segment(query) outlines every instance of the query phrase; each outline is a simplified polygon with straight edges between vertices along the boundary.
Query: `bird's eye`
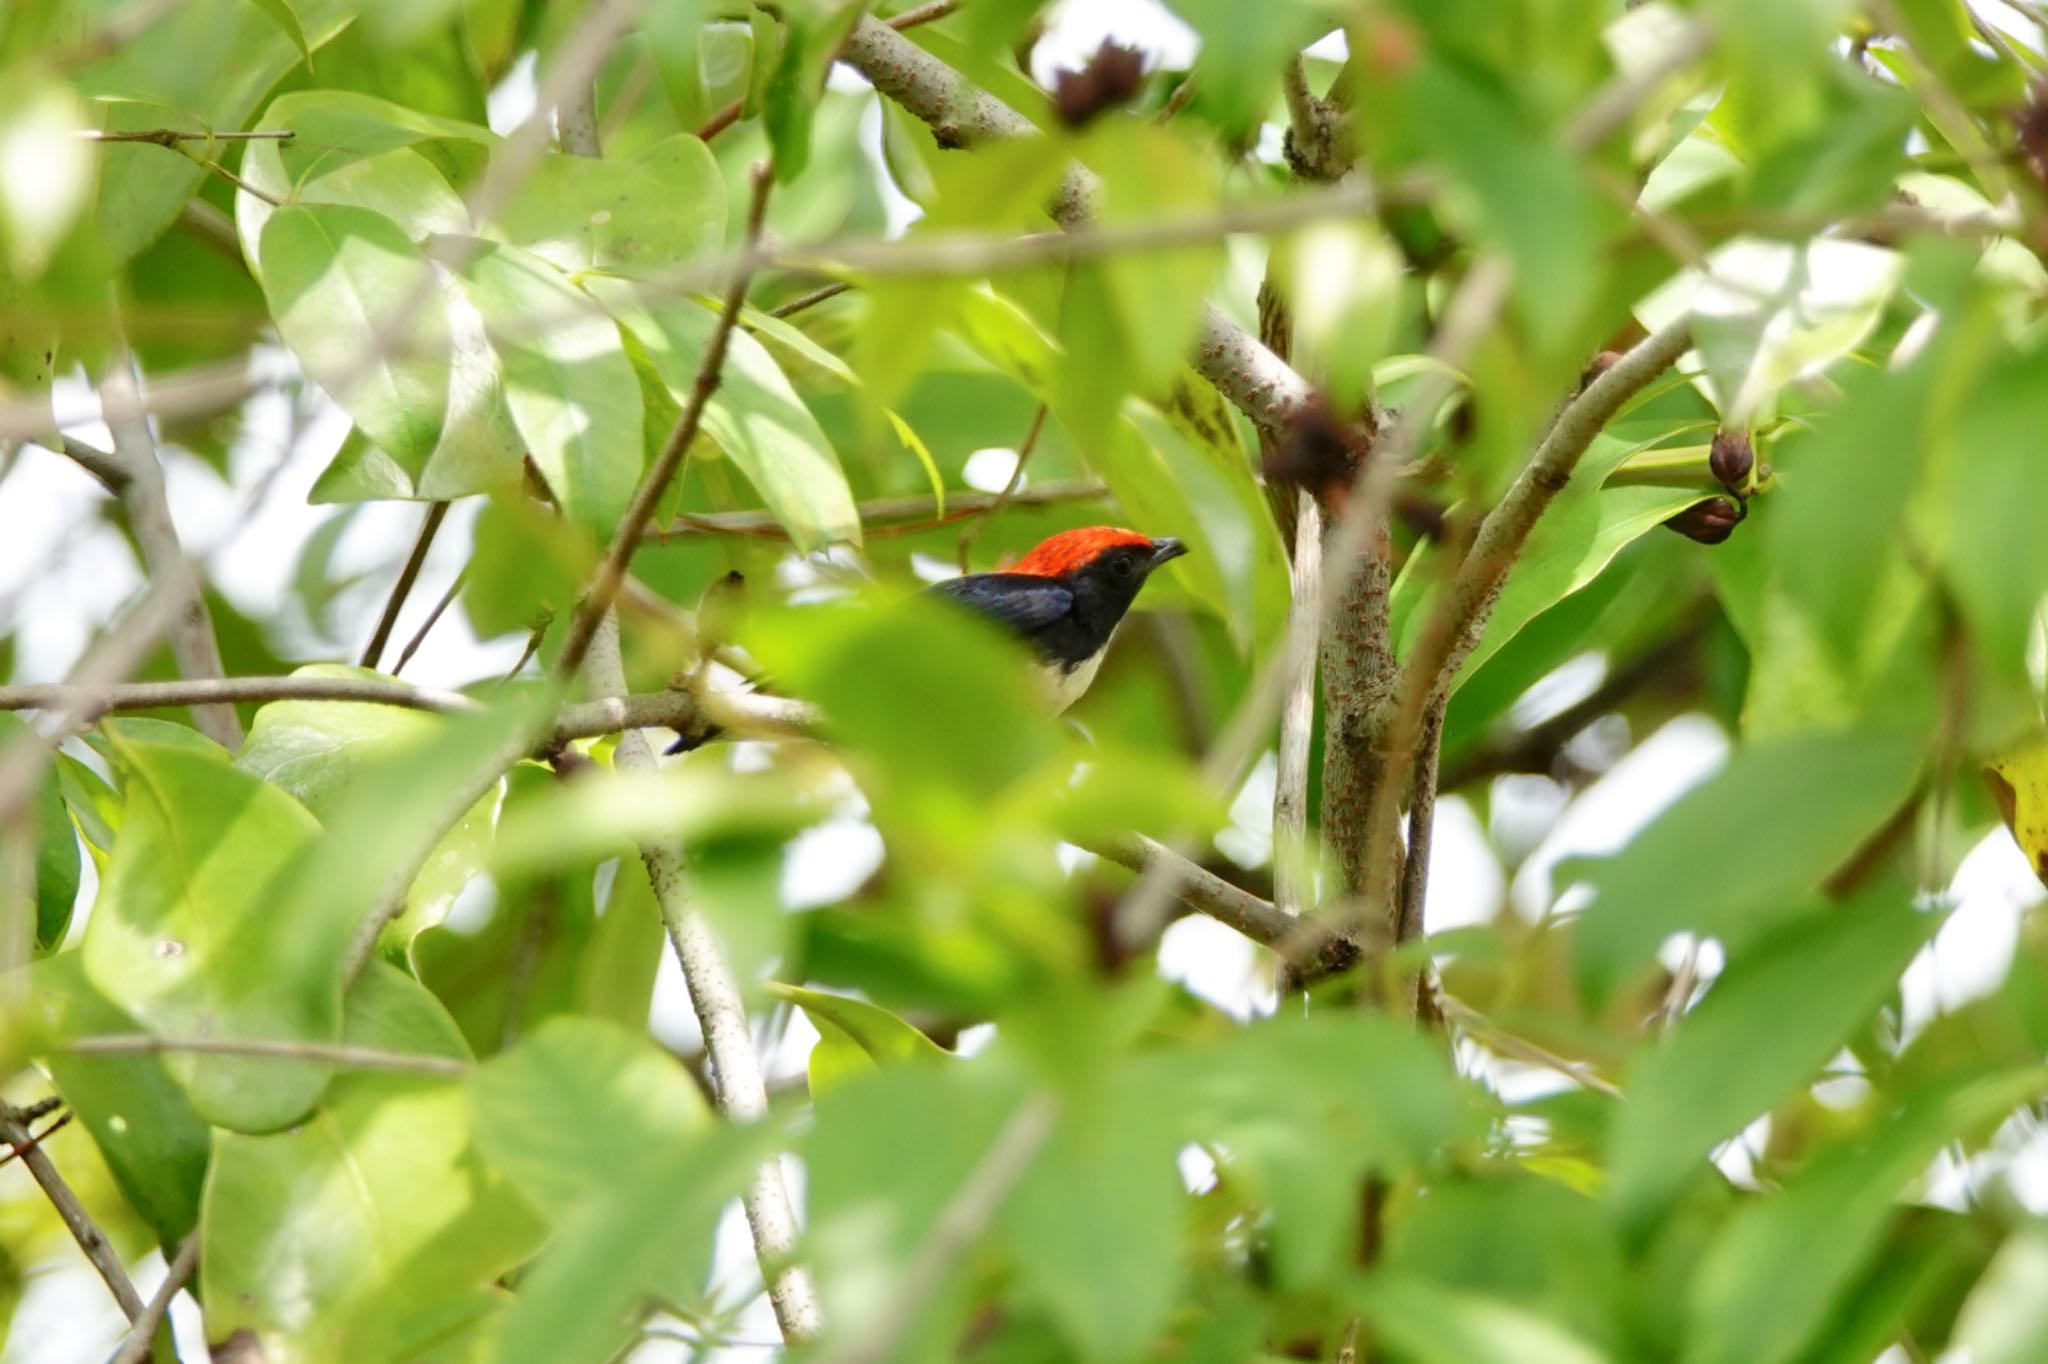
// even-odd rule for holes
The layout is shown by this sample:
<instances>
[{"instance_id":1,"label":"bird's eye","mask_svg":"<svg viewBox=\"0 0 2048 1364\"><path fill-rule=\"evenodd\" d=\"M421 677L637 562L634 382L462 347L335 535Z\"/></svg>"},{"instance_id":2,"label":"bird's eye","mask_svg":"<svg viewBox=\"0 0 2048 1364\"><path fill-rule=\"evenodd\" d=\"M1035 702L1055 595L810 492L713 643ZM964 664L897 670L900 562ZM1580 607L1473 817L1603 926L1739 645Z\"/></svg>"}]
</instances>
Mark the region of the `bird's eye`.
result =
<instances>
[{"instance_id":1,"label":"bird's eye","mask_svg":"<svg viewBox=\"0 0 2048 1364\"><path fill-rule=\"evenodd\" d=\"M1136 571L1136 559L1128 553L1120 553L1112 558L1112 572L1119 577L1129 577Z\"/></svg>"}]
</instances>

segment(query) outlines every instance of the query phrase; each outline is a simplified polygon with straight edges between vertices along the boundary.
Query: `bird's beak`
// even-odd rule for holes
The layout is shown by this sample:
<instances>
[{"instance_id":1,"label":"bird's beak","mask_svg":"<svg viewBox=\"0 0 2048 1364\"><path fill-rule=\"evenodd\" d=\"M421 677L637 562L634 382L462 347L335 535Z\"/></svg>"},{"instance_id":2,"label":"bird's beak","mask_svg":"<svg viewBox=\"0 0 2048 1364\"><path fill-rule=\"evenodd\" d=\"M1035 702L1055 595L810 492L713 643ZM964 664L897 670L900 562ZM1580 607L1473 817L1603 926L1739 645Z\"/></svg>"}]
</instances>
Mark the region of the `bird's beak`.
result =
<instances>
[{"instance_id":1,"label":"bird's beak","mask_svg":"<svg viewBox=\"0 0 2048 1364\"><path fill-rule=\"evenodd\" d=\"M1185 545L1177 538L1167 537L1152 541L1153 548L1149 568L1156 569L1168 561L1185 555L1188 551Z\"/></svg>"}]
</instances>

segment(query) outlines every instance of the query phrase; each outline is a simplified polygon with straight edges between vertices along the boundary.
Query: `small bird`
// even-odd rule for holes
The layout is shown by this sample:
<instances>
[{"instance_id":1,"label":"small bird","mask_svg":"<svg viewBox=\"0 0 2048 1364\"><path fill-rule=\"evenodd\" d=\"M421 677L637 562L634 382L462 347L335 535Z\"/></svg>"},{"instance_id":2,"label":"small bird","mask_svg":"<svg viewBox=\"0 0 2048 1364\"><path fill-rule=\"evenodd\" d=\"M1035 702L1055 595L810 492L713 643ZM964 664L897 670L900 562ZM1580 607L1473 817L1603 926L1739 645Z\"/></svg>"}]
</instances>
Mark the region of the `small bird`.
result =
<instances>
[{"instance_id":1,"label":"small bird","mask_svg":"<svg viewBox=\"0 0 2048 1364\"><path fill-rule=\"evenodd\" d=\"M1051 536L1006 570L965 575L933 585L926 592L963 604L1015 634L1035 650L1056 711L1064 711L1086 691L1096 675L1111 638L1149 575L1163 564L1188 552L1177 538L1152 539L1129 530L1098 526L1070 530Z\"/></svg>"}]
</instances>

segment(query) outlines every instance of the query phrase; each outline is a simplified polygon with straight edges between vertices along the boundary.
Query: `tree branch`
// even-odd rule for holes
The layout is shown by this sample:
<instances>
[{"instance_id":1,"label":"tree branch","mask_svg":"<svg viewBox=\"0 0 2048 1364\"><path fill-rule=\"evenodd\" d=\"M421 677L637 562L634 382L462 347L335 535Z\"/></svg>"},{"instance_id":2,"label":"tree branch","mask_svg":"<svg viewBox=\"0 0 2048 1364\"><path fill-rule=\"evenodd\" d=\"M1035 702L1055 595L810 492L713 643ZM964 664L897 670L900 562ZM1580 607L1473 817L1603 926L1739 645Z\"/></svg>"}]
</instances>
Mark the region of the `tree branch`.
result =
<instances>
[{"instance_id":1,"label":"tree branch","mask_svg":"<svg viewBox=\"0 0 2048 1364\"><path fill-rule=\"evenodd\" d=\"M410 553L393 587L360 661L360 667L376 669L403 605L415 583L450 504L445 501L437 501L430 504Z\"/></svg>"},{"instance_id":2,"label":"tree branch","mask_svg":"<svg viewBox=\"0 0 2048 1364\"><path fill-rule=\"evenodd\" d=\"M578 603L556 665L556 677L567 678L577 670L605 613L610 610L634 552L662 497L684 460L697 433L706 404L719 382L730 338L740 314L751 272L744 268L735 272L726 292L723 307L703 354L693 388L668 438L614 532L609 548L594 577ZM752 172L752 196L748 213L746 243L750 249L759 243L772 176L767 165L756 165Z\"/></svg>"},{"instance_id":3,"label":"tree branch","mask_svg":"<svg viewBox=\"0 0 2048 1364\"><path fill-rule=\"evenodd\" d=\"M61 1176L46 1152L37 1145L28 1130L20 1123L18 1111L0 1103L0 1139L11 1146L43 1190L90 1263L101 1277L130 1323L140 1320L146 1308L105 1236Z\"/></svg>"},{"instance_id":4,"label":"tree branch","mask_svg":"<svg viewBox=\"0 0 2048 1364\"><path fill-rule=\"evenodd\" d=\"M167 1268L164 1279L145 1306L142 1314L133 1324L111 1364L146 1364L154 1337L164 1320L173 1299L191 1278L197 1263L200 1239L198 1232L194 1230L186 1236Z\"/></svg>"},{"instance_id":5,"label":"tree branch","mask_svg":"<svg viewBox=\"0 0 2048 1364\"><path fill-rule=\"evenodd\" d=\"M170 620L167 636L181 675L196 680L221 678L224 670L214 629L197 570L182 548L169 507L162 470L151 430L139 407L139 382L132 354L124 346L118 349L101 389L105 419L113 435L116 459L127 477L117 491L137 540L146 569L153 578L176 584L186 600ZM239 719L230 706L194 705L192 715L198 731L231 750L239 748L243 737Z\"/></svg>"},{"instance_id":6,"label":"tree branch","mask_svg":"<svg viewBox=\"0 0 2048 1364\"><path fill-rule=\"evenodd\" d=\"M758 1122L768 1115L768 1095L737 979L707 922L689 905L681 853L665 845L647 844L641 848L642 860L698 1019L713 1070L719 1107L728 1117L741 1122ZM771 1156L759 1166L742 1200L757 1257L784 1340L791 1346L814 1338L823 1326L809 1271L793 1260L800 1227L778 1156ZM595 631L584 672L593 691L618 696L626 686L614 615L606 614ZM659 764L640 729L625 728L614 751L614 765L628 771L654 771Z\"/></svg>"},{"instance_id":7,"label":"tree branch","mask_svg":"<svg viewBox=\"0 0 2048 1364\"><path fill-rule=\"evenodd\" d=\"M840 59L857 68L880 91L931 125L941 144L955 146L1036 134L1037 125L996 98L969 86L956 72L882 23L863 16L841 50ZM1263 428L1283 432L1309 394L1309 387L1294 370L1240 326L1212 306L1206 306L1193 363L1198 371ZM1095 190L1094 175L1077 165L1063 179L1050 212L1063 229L1086 224Z\"/></svg>"},{"instance_id":8,"label":"tree branch","mask_svg":"<svg viewBox=\"0 0 2048 1364\"><path fill-rule=\"evenodd\" d=\"M51 709L68 705L84 721L101 714L178 706L290 700L374 703L420 710L453 713L480 710L482 704L461 693L383 680L300 676L230 678L94 685L71 683L0 686L0 710Z\"/></svg>"}]
</instances>

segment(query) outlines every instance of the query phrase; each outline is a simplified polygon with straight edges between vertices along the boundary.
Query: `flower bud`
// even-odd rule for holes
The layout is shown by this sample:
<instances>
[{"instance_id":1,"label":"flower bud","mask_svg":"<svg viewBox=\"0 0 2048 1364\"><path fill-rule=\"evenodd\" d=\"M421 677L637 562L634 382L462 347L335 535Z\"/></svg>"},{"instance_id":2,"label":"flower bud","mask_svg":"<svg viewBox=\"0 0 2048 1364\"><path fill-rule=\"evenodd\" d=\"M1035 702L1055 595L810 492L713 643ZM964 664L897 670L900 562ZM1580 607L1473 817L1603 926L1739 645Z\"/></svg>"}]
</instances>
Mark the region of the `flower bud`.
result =
<instances>
[{"instance_id":1,"label":"flower bud","mask_svg":"<svg viewBox=\"0 0 2048 1364\"><path fill-rule=\"evenodd\" d=\"M1663 523L1667 527L1701 544L1714 545L1726 541L1746 515L1746 508L1738 501L1722 497L1714 497L1681 511Z\"/></svg>"},{"instance_id":2,"label":"flower bud","mask_svg":"<svg viewBox=\"0 0 2048 1364\"><path fill-rule=\"evenodd\" d=\"M1709 457L1709 468L1716 479L1731 491L1740 493L1746 486L1756 464L1751 439L1747 431L1718 429L1712 440Z\"/></svg>"}]
</instances>

